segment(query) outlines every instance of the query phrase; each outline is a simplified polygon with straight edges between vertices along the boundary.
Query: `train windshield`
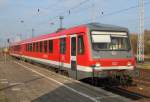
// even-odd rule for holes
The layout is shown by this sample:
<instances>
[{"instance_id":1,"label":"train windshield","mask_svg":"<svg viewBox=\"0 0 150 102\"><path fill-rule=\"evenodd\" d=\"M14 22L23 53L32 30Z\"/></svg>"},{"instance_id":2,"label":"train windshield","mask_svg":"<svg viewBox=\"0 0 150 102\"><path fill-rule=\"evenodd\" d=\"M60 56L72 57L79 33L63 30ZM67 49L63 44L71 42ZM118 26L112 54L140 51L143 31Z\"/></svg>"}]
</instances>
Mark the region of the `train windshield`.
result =
<instances>
[{"instance_id":1,"label":"train windshield","mask_svg":"<svg viewBox=\"0 0 150 102\"><path fill-rule=\"evenodd\" d=\"M94 50L129 50L130 48L129 38L128 37L126 32L106 32L94 31L91 33L92 45Z\"/></svg>"}]
</instances>

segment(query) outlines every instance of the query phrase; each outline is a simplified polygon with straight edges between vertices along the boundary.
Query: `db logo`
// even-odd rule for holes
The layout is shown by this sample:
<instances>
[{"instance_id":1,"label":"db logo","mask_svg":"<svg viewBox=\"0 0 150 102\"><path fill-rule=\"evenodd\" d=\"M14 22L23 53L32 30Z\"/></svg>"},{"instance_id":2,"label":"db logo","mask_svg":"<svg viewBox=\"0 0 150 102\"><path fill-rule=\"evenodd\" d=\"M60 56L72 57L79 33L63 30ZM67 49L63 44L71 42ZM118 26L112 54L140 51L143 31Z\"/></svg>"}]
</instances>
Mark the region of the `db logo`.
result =
<instances>
[{"instance_id":1,"label":"db logo","mask_svg":"<svg viewBox=\"0 0 150 102\"><path fill-rule=\"evenodd\" d=\"M112 51L112 55L116 55L117 53L114 51Z\"/></svg>"}]
</instances>

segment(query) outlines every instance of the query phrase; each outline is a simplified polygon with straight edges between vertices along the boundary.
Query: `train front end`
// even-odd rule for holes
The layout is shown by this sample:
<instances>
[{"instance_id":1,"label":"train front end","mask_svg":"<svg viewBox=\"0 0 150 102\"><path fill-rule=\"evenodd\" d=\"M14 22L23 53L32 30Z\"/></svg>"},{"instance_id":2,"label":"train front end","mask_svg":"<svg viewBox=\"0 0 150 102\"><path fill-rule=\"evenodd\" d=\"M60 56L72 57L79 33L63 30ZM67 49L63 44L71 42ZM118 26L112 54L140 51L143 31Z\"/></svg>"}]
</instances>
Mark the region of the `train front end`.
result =
<instances>
[{"instance_id":1,"label":"train front end","mask_svg":"<svg viewBox=\"0 0 150 102\"><path fill-rule=\"evenodd\" d=\"M132 51L129 34L128 29L116 26L104 25L92 25L94 26L90 26L89 35L90 44L91 48L91 63L90 63L93 70L93 73L94 77L104 77L113 76L114 78L114 74L116 77L118 74L121 75L130 74L128 73L135 69L136 63L134 55Z\"/></svg>"}]
</instances>

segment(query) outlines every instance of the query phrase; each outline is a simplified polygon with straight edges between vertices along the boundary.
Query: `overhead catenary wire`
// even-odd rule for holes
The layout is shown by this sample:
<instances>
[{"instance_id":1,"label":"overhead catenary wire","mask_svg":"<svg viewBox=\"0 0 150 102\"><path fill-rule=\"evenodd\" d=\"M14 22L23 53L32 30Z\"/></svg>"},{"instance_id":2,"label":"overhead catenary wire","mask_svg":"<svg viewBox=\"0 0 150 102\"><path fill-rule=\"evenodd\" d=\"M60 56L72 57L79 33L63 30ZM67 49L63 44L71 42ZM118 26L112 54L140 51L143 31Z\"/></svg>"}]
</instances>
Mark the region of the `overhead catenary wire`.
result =
<instances>
[{"instance_id":1,"label":"overhead catenary wire","mask_svg":"<svg viewBox=\"0 0 150 102\"><path fill-rule=\"evenodd\" d=\"M66 13L70 15L73 9L79 8L80 6L90 1L91 0L85 0L72 7L62 12L55 16L50 19L51 20L58 18L58 17L63 15L64 17L63 13L64 15Z\"/></svg>"},{"instance_id":2,"label":"overhead catenary wire","mask_svg":"<svg viewBox=\"0 0 150 102\"><path fill-rule=\"evenodd\" d=\"M51 17L53 18L48 19L48 21L53 22L51 21L58 20L60 16L66 17L67 16L72 14L73 10L78 8L82 5L90 1L91 0L85 0L72 7L68 9L63 11L55 16ZM90 7L86 8L85 8L81 10L77 11L74 12L76 13L89 9ZM45 24L46 21L38 23L38 25ZM65 16L65 14L66 14L66 15Z\"/></svg>"},{"instance_id":3,"label":"overhead catenary wire","mask_svg":"<svg viewBox=\"0 0 150 102\"><path fill-rule=\"evenodd\" d=\"M61 4L60 2L63 0L58 0L51 5L45 8L38 8L39 10L42 9L48 10L53 8ZM55 5L55 6L54 7L54 5Z\"/></svg>"},{"instance_id":4,"label":"overhead catenary wire","mask_svg":"<svg viewBox=\"0 0 150 102\"><path fill-rule=\"evenodd\" d=\"M85 0L81 2L76 5L75 6L63 11L63 12L60 13L53 17L48 20L50 21L57 20L58 21L59 16L62 15L65 17L65 18L78 13L79 12L83 12L81 11L89 9L93 6L91 6L86 9L87 8L79 10L75 11L73 11L77 8L78 8L84 4L90 1L91 0ZM96 17L97 20L99 17L106 17L111 16L117 14L123 13L130 10L138 8L139 5L133 5L133 6L123 9L118 10L113 12L107 13L106 14L103 10L101 13L101 15ZM149 0L148 2L145 2L144 5L146 6L150 4ZM91 19L92 18L88 19L86 19L82 22L90 21ZM38 24L41 25L41 24L42 23ZM44 24L43 22L42 24Z\"/></svg>"},{"instance_id":5,"label":"overhead catenary wire","mask_svg":"<svg viewBox=\"0 0 150 102\"><path fill-rule=\"evenodd\" d=\"M72 11L73 10L78 8L82 5L90 1L91 0L85 0L78 3L78 4L68 9L61 12L55 16L54 16L49 19L48 20L48 21L52 21L59 18L60 16L64 16L64 14L69 14L70 15ZM57 0L57 2L56 2L52 5L50 7L44 8L39 8L41 7L37 8L36 14L39 16L40 16L41 10L42 9L50 9L56 6L53 6L56 4L57 4L56 7L57 5L61 3L58 3L63 0ZM45 21L41 23L38 23L38 25L45 24L43 23L47 21Z\"/></svg>"},{"instance_id":6,"label":"overhead catenary wire","mask_svg":"<svg viewBox=\"0 0 150 102\"><path fill-rule=\"evenodd\" d=\"M63 15L65 18L67 16L68 18L68 15L72 15L73 13L72 14L73 11L71 10L78 8L76 7L80 8L78 7L86 3L87 2L91 1L89 0L85 0L81 2L73 7L66 10L53 17L50 19L48 20L51 21L55 19L58 19L60 15ZM108 13L105 14L102 10L101 14L103 14L94 18L96 19L100 17L105 17L110 16L121 13L128 11L133 9L138 8L139 5L136 5L123 9ZM76 11L75 12L74 14L80 12L84 11L83 10L87 10L88 9L82 9L82 10ZM150 2L145 2L144 4L145 6L150 4ZM91 6L88 8L89 9L93 7L94 6ZM90 19L88 19L85 21L90 21ZM63 14L68 14L66 16Z\"/></svg>"},{"instance_id":7,"label":"overhead catenary wire","mask_svg":"<svg viewBox=\"0 0 150 102\"><path fill-rule=\"evenodd\" d=\"M101 18L102 18L110 16L121 13L124 13L125 12L139 7L139 5L136 5L123 9L118 10L113 12L107 13L105 14L103 11L103 15L97 16L96 19ZM145 6L150 5L150 0L149 2L145 2L144 5ZM92 19L86 19L84 22L90 21Z\"/></svg>"},{"instance_id":8,"label":"overhead catenary wire","mask_svg":"<svg viewBox=\"0 0 150 102\"><path fill-rule=\"evenodd\" d=\"M139 6L140 5L136 5L123 9L109 13L102 15L103 17L107 16L111 16L112 15L122 13L128 11L132 9L138 8ZM145 2L144 4L145 6L150 4L150 0L149 2Z\"/></svg>"}]
</instances>

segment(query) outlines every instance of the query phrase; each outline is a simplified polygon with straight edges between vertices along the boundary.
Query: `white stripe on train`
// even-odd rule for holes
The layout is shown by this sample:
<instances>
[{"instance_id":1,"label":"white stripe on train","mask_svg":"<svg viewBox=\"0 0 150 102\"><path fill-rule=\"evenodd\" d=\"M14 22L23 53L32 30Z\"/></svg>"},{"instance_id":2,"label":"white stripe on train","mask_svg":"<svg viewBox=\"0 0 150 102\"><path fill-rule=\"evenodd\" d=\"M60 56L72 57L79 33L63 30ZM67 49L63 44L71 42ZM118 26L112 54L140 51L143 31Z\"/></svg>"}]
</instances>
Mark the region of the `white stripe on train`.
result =
<instances>
[{"instance_id":1,"label":"white stripe on train","mask_svg":"<svg viewBox=\"0 0 150 102\"><path fill-rule=\"evenodd\" d=\"M59 66L61 63L57 61L50 60L39 58L32 57L21 55L15 54L11 54L12 56L21 57L28 59L29 59L41 62L49 64L51 64ZM93 69L97 71L108 70L123 70L124 69L129 70L133 70L134 68L134 66L113 66L109 67L97 67ZM82 71L88 72L92 72L93 71L92 67L85 66L77 65L77 70ZM71 68L71 64L67 63L63 63L63 66L69 69Z\"/></svg>"},{"instance_id":2,"label":"white stripe on train","mask_svg":"<svg viewBox=\"0 0 150 102\"><path fill-rule=\"evenodd\" d=\"M20 44L25 44L37 42L48 40L60 39L61 38L67 37L67 35L61 35L63 36L58 36L46 38L38 40L33 41L35 40L31 41L33 40L30 41L27 41ZM19 43L15 43L12 45L19 45Z\"/></svg>"}]
</instances>

